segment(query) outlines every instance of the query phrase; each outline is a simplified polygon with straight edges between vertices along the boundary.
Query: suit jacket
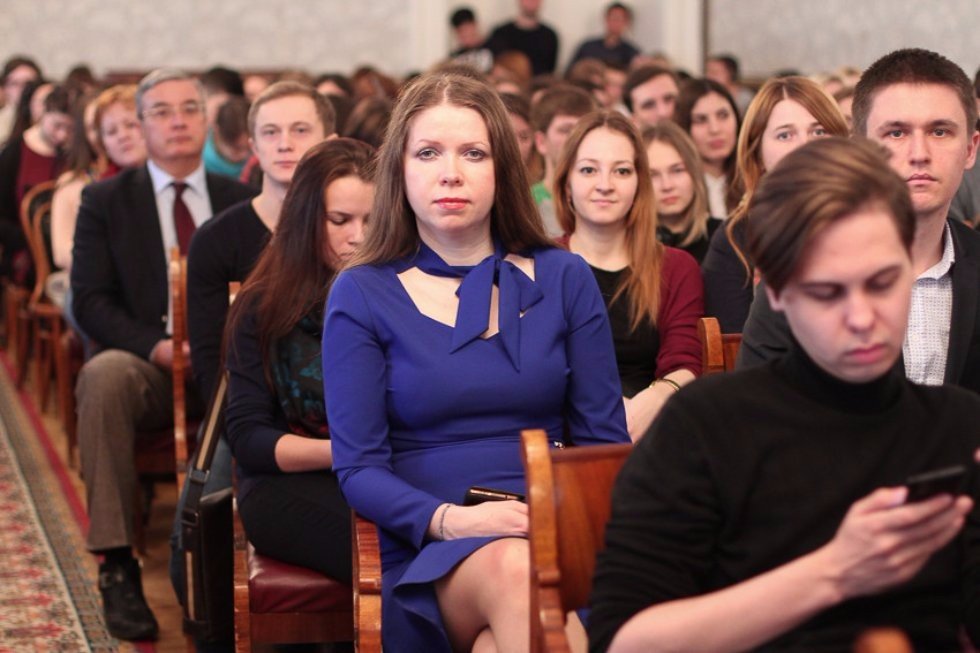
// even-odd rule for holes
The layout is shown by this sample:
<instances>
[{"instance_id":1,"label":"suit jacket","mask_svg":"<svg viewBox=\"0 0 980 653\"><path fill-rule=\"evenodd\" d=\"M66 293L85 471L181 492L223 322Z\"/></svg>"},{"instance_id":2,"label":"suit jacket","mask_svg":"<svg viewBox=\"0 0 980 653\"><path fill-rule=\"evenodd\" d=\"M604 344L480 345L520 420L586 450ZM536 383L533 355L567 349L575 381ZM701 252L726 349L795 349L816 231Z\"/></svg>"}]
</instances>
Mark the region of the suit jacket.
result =
<instances>
[{"instance_id":1,"label":"suit jacket","mask_svg":"<svg viewBox=\"0 0 980 653\"><path fill-rule=\"evenodd\" d=\"M980 234L957 220L948 220L951 230L955 259L952 270L953 301L945 377L945 383L960 386L980 393L980 286ZM737 368L751 367L780 356L787 351L794 341L784 314L772 310L762 287L757 290L745 327L737 364ZM898 364L904 372L904 362L899 360Z\"/></svg>"},{"instance_id":2,"label":"suit jacket","mask_svg":"<svg viewBox=\"0 0 980 653\"><path fill-rule=\"evenodd\" d=\"M167 328L169 293L168 271L152 182L147 167L142 167L123 171L111 179L89 185L83 190L74 239L71 285L73 294L72 311L85 334L105 347L125 350L147 359L156 343L168 337ZM215 214L254 194L253 190L231 179L209 174L206 181L212 210Z\"/></svg>"}]
</instances>

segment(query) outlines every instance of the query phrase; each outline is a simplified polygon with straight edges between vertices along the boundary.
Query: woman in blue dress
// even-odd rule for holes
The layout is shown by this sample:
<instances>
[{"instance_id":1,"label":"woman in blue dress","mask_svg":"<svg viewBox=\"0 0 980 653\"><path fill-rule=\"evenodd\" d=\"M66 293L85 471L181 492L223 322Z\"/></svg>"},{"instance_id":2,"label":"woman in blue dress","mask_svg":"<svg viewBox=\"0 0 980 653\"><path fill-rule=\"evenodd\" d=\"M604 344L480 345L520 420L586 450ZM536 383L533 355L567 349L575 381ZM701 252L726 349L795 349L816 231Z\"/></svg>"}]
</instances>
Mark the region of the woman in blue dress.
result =
<instances>
[{"instance_id":1,"label":"woman in blue dress","mask_svg":"<svg viewBox=\"0 0 980 653\"><path fill-rule=\"evenodd\" d=\"M523 494L524 476L520 458L520 430L544 428L556 443L628 442L609 322L596 282L583 259L552 247L541 226L506 111L493 89L469 75L443 71L421 77L404 91L394 112L379 159L376 200L371 218L374 227L349 268L338 276L328 301L323 346L325 391L336 472L349 505L381 527L383 575L383 637L386 651L527 650L529 643L527 508L516 500L461 506L469 486L485 486Z\"/></svg>"}]
</instances>

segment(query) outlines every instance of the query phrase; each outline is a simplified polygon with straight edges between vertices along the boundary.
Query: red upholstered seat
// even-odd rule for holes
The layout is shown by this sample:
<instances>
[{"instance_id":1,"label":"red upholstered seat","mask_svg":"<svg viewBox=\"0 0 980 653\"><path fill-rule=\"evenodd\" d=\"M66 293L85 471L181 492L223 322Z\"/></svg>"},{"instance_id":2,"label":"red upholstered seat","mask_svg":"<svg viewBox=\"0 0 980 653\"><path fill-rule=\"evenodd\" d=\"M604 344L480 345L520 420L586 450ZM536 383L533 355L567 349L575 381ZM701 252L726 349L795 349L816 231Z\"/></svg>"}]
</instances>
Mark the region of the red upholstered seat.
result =
<instances>
[{"instance_id":1,"label":"red upholstered seat","mask_svg":"<svg viewBox=\"0 0 980 653\"><path fill-rule=\"evenodd\" d=\"M332 611L345 607L350 610L352 603L352 592L350 586L329 578L314 570L289 564L258 554L249 542L247 548L249 576L248 580L250 612L255 613L281 613L298 612L311 613Z\"/></svg>"}]
</instances>

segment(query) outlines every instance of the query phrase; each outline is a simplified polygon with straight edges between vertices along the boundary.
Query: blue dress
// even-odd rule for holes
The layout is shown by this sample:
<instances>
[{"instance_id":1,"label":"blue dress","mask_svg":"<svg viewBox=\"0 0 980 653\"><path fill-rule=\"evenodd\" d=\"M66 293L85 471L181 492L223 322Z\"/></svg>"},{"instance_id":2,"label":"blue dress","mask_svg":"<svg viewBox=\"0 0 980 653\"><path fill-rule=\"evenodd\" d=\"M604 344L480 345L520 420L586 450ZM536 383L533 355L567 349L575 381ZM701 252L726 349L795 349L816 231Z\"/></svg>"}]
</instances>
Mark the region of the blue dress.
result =
<instances>
[{"instance_id":1,"label":"blue dress","mask_svg":"<svg viewBox=\"0 0 980 653\"><path fill-rule=\"evenodd\" d=\"M349 505L381 527L383 616L383 638L386 651L450 651L432 584L493 537L431 541L426 530L437 507L446 502L461 504L467 488L478 485L524 493L525 485L520 453L520 430L543 427L554 441L562 441L566 426L575 444L628 442L622 396L606 309L591 270L579 256L553 248L534 250L534 281L542 296L520 319L517 361L506 349L500 334L453 348L453 328L421 314L396 275L407 262L351 268L338 276L330 293L325 320L323 354L326 403L333 445L334 467Z\"/></svg>"}]
</instances>

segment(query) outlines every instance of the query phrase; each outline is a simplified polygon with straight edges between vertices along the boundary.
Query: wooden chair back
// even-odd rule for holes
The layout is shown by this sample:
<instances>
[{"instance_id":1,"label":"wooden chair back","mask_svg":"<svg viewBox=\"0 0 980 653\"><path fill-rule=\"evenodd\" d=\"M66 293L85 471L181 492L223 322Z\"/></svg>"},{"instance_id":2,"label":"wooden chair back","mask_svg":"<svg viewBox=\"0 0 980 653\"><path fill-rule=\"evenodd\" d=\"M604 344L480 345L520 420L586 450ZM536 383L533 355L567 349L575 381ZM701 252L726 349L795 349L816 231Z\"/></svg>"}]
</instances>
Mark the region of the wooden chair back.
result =
<instances>
[{"instance_id":1,"label":"wooden chair back","mask_svg":"<svg viewBox=\"0 0 980 653\"><path fill-rule=\"evenodd\" d=\"M35 306L42 302L46 297L45 289L47 280L51 273L53 268L51 256L50 237L51 205L50 200L39 204L32 216L30 234L27 240L34 263L35 271L35 283L29 303L30 306Z\"/></svg>"},{"instance_id":2,"label":"wooden chair back","mask_svg":"<svg viewBox=\"0 0 980 653\"><path fill-rule=\"evenodd\" d=\"M186 258L181 255L178 247L173 247L170 252L169 274L172 314L172 336L173 352L172 383L174 419L174 456L178 490L183 487L186 473L189 450L187 434L186 397L186 375L190 362L184 354L182 345L187 342L186 297Z\"/></svg>"},{"instance_id":3,"label":"wooden chair back","mask_svg":"<svg viewBox=\"0 0 980 653\"><path fill-rule=\"evenodd\" d=\"M19 218L21 227L29 246L32 258L36 255L32 243L34 237L33 224L33 218L38 208L44 204L51 202L56 186L56 181L52 180L36 184L25 193L19 208Z\"/></svg>"},{"instance_id":4,"label":"wooden chair back","mask_svg":"<svg viewBox=\"0 0 980 653\"><path fill-rule=\"evenodd\" d=\"M604 547L605 526L610 516L612 487L622 465L632 448L629 443L555 449L543 429L522 432L522 451L526 474L530 523L529 537L531 552L531 651L569 651L569 646L564 629L566 612L587 605L597 555Z\"/></svg>"},{"instance_id":5,"label":"wooden chair back","mask_svg":"<svg viewBox=\"0 0 980 653\"><path fill-rule=\"evenodd\" d=\"M702 375L709 375L734 370L742 338L741 333L734 333L722 334L717 318L712 317L704 317L699 319L698 326L698 335L701 343L703 364Z\"/></svg>"}]
</instances>

